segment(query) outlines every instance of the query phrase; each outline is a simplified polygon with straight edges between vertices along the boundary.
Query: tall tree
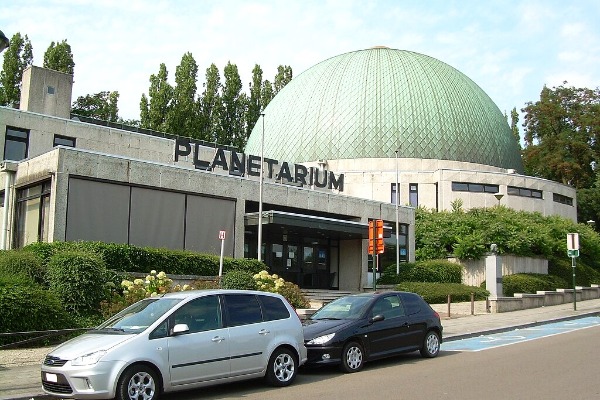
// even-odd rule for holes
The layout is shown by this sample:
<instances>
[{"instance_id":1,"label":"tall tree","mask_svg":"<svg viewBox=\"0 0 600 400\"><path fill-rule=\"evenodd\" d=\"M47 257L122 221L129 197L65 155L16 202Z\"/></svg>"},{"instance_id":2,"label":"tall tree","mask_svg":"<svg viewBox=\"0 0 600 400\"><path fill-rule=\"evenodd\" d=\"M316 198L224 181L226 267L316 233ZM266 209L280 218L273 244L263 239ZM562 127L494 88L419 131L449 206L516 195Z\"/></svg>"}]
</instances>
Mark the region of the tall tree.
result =
<instances>
[{"instance_id":1,"label":"tall tree","mask_svg":"<svg viewBox=\"0 0 600 400\"><path fill-rule=\"evenodd\" d=\"M222 98L220 94L221 87L220 74L218 69L214 63L206 69L205 76L204 90L201 97L198 99L200 115L199 127L200 135L199 139L207 141L216 142L222 136L221 129L220 119L223 107L222 102Z\"/></svg>"},{"instance_id":2,"label":"tall tree","mask_svg":"<svg viewBox=\"0 0 600 400\"><path fill-rule=\"evenodd\" d=\"M144 94L140 102L141 108L146 104L147 109L141 109L141 125L144 128L161 131L166 131L166 117L170 109L173 97L173 89L167 80L168 76L168 72L165 64L161 62L158 74L152 74L150 78L149 97L144 101Z\"/></svg>"},{"instance_id":3,"label":"tall tree","mask_svg":"<svg viewBox=\"0 0 600 400\"><path fill-rule=\"evenodd\" d=\"M261 92L261 104L263 111L274 97L275 95L273 88L273 86L269 80L265 80L262 85Z\"/></svg>"},{"instance_id":4,"label":"tall tree","mask_svg":"<svg viewBox=\"0 0 600 400\"><path fill-rule=\"evenodd\" d=\"M246 127L246 139L248 138L260 116L263 109L261 99L263 71L257 63L252 72L252 81L250 85L250 96L248 104L246 119L247 122Z\"/></svg>"},{"instance_id":5,"label":"tall tree","mask_svg":"<svg viewBox=\"0 0 600 400\"><path fill-rule=\"evenodd\" d=\"M0 74L0 105L10 106L13 104L18 104L20 100L23 71L33 62L33 53L31 43L27 35L22 37L20 33L15 33L11 39L9 46L4 53L3 68Z\"/></svg>"},{"instance_id":6,"label":"tall tree","mask_svg":"<svg viewBox=\"0 0 600 400\"><path fill-rule=\"evenodd\" d=\"M284 66L280 65L278 68L278 71L275 77L274 85L273 90L274 88L274 95L278 94L292 79L292 68L289 66Z\"/></svg>"},{"instance_id":7,"label":"tall tree","mask_svg":"<svg viewBox=\"0 0 600 400\"><path fill-rule=\"evenodd\" d=\"M74 62L70 46L65 39L60 43L52 41L44 55L43 67L57 71L73 75L75 63Z\"/></svg>"},{"instance_id":8,"label":"tall tree","mask_svg":"<svg viewBox=\"0 0 600 400\"><path fill-rule=\"evenodd\" d=\"M591 187L595 180L594 165L599 161L600 107L600 89L567 87L563 85L551 89L544 87L541 92L540 100L534 103L528 102L522 111L526 113L524 122L526 147L523 152L524 156L525 172L530 175L537 176L556 181L579 188Z\"/></svg>"},{"instance_id":9,"label":"tall tree","mask_svg":"<svg viewBox=\"0 0 600 400\"><path fill-rule=\"evenodd\" d=\"M168 132L189 137L199 137L199 123L198 106L195 100L197 87L196 83L198 71L198 67L191 53L187 52L182 57L180 65L176 67L175 78L176 85L173 90L173 100L167 116L166 125Z\"/></svg>"},{"instance_id":10,"label":"tall tree","mask_svg":"<svg viewBox=\"0 0 600 400\"><path fill-rule=\"evenodd\" d=\"M118 101L119 95L118 91L109 92L107 91L103 91L92 95L80 96L72 105L72 113L93 118L114 122L119 121L118 112Z\"/></svg>"},{"instance_id":11,"label":"tall tree","mask_svg":"<svg viewBox=\"0 0 600 400\"><path fill-rule=\"evenodd\" d=\"M510 125L513 136L518 144L519 148L521 148L521 141L519 129L518 125L519 119L519 115L515 106L511 111L511 123Z\"/></svg>"},{"instance_id":12,"label":"tall tree","mask_svg":"<svg viewBox=\"0 0 600 400\"><path fill-rule=\"evenodd\" d=\"M220 144L226 144L235 146L240 149L243 149L245 145L245 123L244 119L246 104L246 96L241 94L242 85L237 66L228 62L224 69L224 76L225 80L222 91L223 107L223 112L221 116L221 124L222 128L221 137L217 138Z\"/></svg>"}]
</instances>

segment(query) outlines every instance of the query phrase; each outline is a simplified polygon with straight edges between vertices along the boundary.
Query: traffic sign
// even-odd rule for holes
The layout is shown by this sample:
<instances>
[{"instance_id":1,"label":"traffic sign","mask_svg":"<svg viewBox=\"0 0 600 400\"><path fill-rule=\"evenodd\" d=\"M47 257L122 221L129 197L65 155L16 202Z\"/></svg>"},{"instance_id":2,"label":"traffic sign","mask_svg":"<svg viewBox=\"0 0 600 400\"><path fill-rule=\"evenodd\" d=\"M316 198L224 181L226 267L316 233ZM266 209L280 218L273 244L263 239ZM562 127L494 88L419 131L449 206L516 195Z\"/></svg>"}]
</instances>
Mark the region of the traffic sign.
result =
<instances>
[{"instance_id":1,"label":"traffic sign","mask_svg":"<svg viewBox=\"0 0 600 400\"><path fill-rule=\"evenodd\" d=\"M579 250L579 237L578 233L568 233L567 236L567 249L570 250Z\"/></svg>"},{"instance_id":2,"label":"traffic sign","mask_svg":"<svg viewBox=\"0 0 600 400\"><path fill-rule=\"evenodd\" d=\"M369 223L369 233L368 254L380 254L384 253L383 223L383 220L370 220Z\"/></svg>"},{"instance_id":3,"label":"traffic sign","mask_svg":"<svg viewBox=\"0 0 600 400\"><path fill-rule=\"evenodd\" d=\"M567 251L568 257L579 257L579 250L573 249Z\"/></svg>"},{"instance_id":4,"label":"traffic sign","mask_svg":"<svg viewBox=\"0 0 600 400\"><path fill-rule=\"evenodd\" d=\"M227 231L222 230L220 232L219 230L219 235L218 239L221 240L225 240L226 232Z\"/></svg>"}]
</instances>

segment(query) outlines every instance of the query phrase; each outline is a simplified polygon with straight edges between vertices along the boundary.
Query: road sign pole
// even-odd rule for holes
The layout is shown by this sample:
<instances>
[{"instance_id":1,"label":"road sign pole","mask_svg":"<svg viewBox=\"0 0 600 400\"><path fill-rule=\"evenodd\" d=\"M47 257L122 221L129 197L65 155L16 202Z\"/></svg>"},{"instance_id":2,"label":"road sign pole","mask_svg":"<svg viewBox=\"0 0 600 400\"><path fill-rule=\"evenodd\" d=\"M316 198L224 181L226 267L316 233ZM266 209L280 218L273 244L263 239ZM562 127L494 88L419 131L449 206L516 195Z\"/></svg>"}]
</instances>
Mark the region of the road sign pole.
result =
<instances>
[{"instance_id":1,"label":"road sign pole","mask_svg":"<svg viewBox=\"0 0 600 400\"><path fill-rule=\"evenodd\" d=\"M220 231L219 234L219 238L221 241L220 257L219 266L219 278L221 278L223 274L223 268L224 248L224 244L226 231Z\"/></svg>"},{"instance_id":2,"label":"road sign pole","mask_svg":"<svg viewBox=\"0 0 600 400\"><path fill-rule=\"evenodd\" d=\"M574 292L573 293L573 301L574 311L578 310L577 309L576 304L576 260L575 262L576 257L572 256L574 257L571 257L572 261L572 265L573 283L573 288Z\"/></svg>"}]
</instances>

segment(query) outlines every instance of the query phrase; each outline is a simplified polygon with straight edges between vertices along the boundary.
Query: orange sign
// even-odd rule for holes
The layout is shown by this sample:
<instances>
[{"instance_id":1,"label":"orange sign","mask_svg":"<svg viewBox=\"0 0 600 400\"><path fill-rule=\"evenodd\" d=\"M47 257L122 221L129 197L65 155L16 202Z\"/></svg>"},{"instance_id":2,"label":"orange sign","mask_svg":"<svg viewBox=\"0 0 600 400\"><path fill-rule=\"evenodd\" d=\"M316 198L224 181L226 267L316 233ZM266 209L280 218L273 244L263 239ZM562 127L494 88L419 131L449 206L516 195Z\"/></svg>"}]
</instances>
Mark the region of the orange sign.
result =
<instances>
[{"instance_id":1,"label":"orange sign","mask_svg":"<svg viewBox=\"0 0 600 400\"><path fill-rule=\"evenodd\" d=\"M368 250L369 254L380 254L384 253L383 225L383 220L370 220L369 223L369 237Z\"/></svg>"}]
</instances>

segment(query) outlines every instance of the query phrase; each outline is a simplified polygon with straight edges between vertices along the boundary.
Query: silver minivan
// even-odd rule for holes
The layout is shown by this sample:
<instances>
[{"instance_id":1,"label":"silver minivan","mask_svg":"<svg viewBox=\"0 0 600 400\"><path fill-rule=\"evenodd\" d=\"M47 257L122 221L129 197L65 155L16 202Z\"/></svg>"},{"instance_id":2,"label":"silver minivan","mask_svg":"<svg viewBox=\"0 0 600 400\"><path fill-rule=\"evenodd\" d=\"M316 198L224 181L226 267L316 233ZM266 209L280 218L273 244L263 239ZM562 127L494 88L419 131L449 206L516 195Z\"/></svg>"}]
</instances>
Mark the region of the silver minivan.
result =
<instances>
[{"instance_id":1,"label":"silver minivan","mask_svg":"<svg viewBox=\"0 0 600 400\"><path fill-rule=\"evenodd\" d=\"M63 398L94 399L136 399L155 400L163 393L240 380L261 377L274 386L288 386L295 379L298 369L306 360L307 354L303 342L302 324L295 311L281 295L257 291L233 290L200 290L170 293L141 300L110 318L98 327L60 345L46 356L40 369L44 393Z\"/></svg>"}]
</instances>

